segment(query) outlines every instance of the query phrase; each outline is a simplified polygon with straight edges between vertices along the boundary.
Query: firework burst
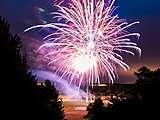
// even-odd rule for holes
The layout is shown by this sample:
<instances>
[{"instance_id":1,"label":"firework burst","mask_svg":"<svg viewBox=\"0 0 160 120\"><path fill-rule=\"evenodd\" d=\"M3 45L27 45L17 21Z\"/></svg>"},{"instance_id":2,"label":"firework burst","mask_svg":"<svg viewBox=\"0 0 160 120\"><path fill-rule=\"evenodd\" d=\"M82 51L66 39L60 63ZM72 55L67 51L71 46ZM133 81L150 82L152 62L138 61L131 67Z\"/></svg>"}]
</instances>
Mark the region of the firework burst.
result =
<instances>
[{"instance_id":1,"label":"firework burst","mask_svg":"<svg viewBox=\"0 0 160 120\"><path fill-rule=\"evenodd\" d=\"M130 41L130 37L134 36L139 38L140 34L138 33L129 33L126 29L140 22L134 22L129 24L124 20L119 18L118 15L113 15L114 10L117 8L113 6L115 0L107 3L103 0L71 0L68 4L62 5L61 3L54 5L58 8L57 12L52 12L53 18L55 22L43 25L38 25L28 28L26 31L37 28L49 28L54 29L53 33L48 35L44 38L45 42L38 48L37 52L42 49L46 48L50 49L48 53L43 57L48 59L48 65L57 65L58 67L56 73L61 75L61 78L66 77L70 79L70 83L77 81L79 82L79 88L83 80L89 85L93 85L93 83L100 83L99 75L106 75L112 84L116 76L116 67L119 66L126 70L130 67L123 61L123 57L121 56L121 52L134 55L133 49L137 50L140 55L141 49L137 45L137 44Z\"/></svg>"}]
</instances>

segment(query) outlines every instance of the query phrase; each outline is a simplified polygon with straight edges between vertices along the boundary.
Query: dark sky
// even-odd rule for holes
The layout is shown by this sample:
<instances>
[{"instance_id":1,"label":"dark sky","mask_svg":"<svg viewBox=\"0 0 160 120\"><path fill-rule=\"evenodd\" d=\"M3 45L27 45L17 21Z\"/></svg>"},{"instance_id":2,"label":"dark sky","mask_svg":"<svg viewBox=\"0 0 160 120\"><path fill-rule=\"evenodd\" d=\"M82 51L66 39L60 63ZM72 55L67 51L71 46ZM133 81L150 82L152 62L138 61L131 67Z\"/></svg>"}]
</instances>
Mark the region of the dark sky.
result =
<instances>
[{"instance_id":1,"label":"dark sky","mask_svg":"<svg viewBox=\"0 0 160 120\"><path fill-rule=\"evenodd\" d=\"M134 79L133 72L136 70L141 66L145 65L153 69L160 67L160 11L160 0L117 0L115 4L119 6L117 12L121 18L124 18L131 22L133 21L137 21L137 20L141 22L140 24L132 28L134 30L132 31L137 31L141 33L141 37L138 43L142 50L142 55L140 58L137 56L133 56L135 57L129 56L125 61L130 65L131 69L127 72L120 72L120 77L121 83L129 83L134 82L135 77ZM51 2L55 0L0 0L0 15L5 17L8 20L11 25L12 31L15 33L20 33L22 34L25 28L38 24L40 22L39 19L44 16L42 14L41 16L37 14L37 8L40 7L44 9L46 13L52 11Z\"/></svg>"}]
</instances>

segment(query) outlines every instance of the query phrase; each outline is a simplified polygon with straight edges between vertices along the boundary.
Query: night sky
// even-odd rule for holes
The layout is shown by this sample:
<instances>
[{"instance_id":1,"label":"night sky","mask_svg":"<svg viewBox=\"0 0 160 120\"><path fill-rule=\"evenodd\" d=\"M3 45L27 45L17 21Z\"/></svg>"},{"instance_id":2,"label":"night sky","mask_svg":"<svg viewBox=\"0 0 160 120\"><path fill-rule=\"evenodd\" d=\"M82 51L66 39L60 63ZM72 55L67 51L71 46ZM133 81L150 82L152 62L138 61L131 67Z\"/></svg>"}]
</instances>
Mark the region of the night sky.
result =
<instances>
[{"instance_id":1,"label":"night sky","mask_svg":"<svg viewBox=\"0 0 160 120\"><path fill-rule=\"evenodd\" d=\"M135 80L133 73L136 70L140 67L145 65L152 69L156 69L156 68L160 67L160 9L160 0L117 0L115 4L119 6L118 10L117 8L117 14L118 12L120 18L124 18L128 20L130 22L137 21L137 19L141 23L131 28L132 31L136 31L140 33L141 35L140 40L138 40L138 44L142 50L142 56L138 58L138 55L133 57L129 55L127 56L128 58L124 60L130 65L131 69L127 72L122 72L120 69L120 82L123 83L133 83ZM26 28L40 23L45 21L41 21L41 17L45 19L45 15L49 12L54 11L51 4L53 0L0 0L0 16L4 16L11 25L12 32L22 35L24 34L23 32ZM39 14L40 10L43 13ZM38 9L38 8L42 8L43 9ZM42 11L45 10L45 12Z\"/></svg>"}]
</instances>

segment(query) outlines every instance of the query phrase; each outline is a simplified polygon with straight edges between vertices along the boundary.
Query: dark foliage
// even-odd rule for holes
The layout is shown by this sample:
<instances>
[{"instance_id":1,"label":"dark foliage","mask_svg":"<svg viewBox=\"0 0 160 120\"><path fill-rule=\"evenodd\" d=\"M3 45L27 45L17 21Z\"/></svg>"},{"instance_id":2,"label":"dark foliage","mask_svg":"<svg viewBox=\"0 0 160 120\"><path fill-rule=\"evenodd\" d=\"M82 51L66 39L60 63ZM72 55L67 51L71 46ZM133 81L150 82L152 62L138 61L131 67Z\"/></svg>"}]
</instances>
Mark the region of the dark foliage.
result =
<instances>
[{"instance_id":1,"label":"dark foliage","mask_svg":"<svg viewBox=\"0 0 160 120\"><path fill-rule=\"evenodd\" d=\"M150 114L152 113L153 114L157 113L157 109L159 109L159 103L160 97L159 93L160 89L160 69L158 69L154 71L152 71L146 67L144 67L140 68L137 72L135 72L136 77L137 76L136 88L136 92L138 96L141 96L141 99L144 105L145 113L148 112Z\"/></svg>"},{"instance_id":2,"label":"dark foliage","mask_svg":"<svg viewBox=\"0 0 160 120\"><path fill-rule=\"evenodd\" d=\"M25 57L22 55L21 50L22 45L20 39L17 35L12 35L9 30L10 30L10 27L8 23L1 17L0 18L0 42L1 40L0 48L1 62L0 60L1 74L1 90L2 92L1 97L2 103L1 107L1 111L5 112L4 117L4 119L8 119L11 117L12 119L19 120L27 119L29 120L33 119L38 120L63 120L64 118L62 101L59 99L58 95L59 95L54 86L48 81L46 81L45 85L41 86L37 86L36 78L28 71L29 69L26 63Z\"/></svg>"},{"instance_id":3,"label":"dark foliage","mask_svg":"<svg viewBox=\"0 0 160 120\"><path fill-rule=\"evenodd\" d=\"M137 75L137 81L132 89L132 92L130 92L132 97L127 97L126 95L126 99L123 99L111 98L111 103L112 101L113 105L110 105L105 108L103 103L102 100L98 99L92 104L89 105L87 111L88 109L88 114L84 117L90 120L97 120L102 119L102 120L118 118L119 119L131 119L131 115L132 117L133 118L140 119L140 117L150 117L155 118L156 115L157 117L157 112L160 113L157 111L159 108L159 104L160 78L160 69L158 69L154 71L152 71L146 67L142 67L136 72L135 73L136 77Z\"/></svg>"},{"instance_id":4,"label":"dark foliage","mask_svg":"<svg viewBox=\"0 0 160 120\"><path fill-rule=\"evenodd\" d=\"M46 80L45 83L45 85L41 84L43 85L36 86L35 92L36 104L38 108L37 110L38 114L41 118L42 119L43 117L43 120L63 120L64 118L64 114L62 101L59 97L58 91L55 89L54 84L50 84L52 83L48 80Z\"/></svg>"},{"instance_id":5,"label":"dark foliage","mask_svg":"<svg viewBox=\"0 0 160 120\"><path fill-rule=\"evenodd\" d=\"M83 118L90 120L106 120L106 117L107 109L104 105L103 101L99 98L97 98L94 103L90 103L88 107L87 108L88 114Z\"/></svg>"}]
</instances>

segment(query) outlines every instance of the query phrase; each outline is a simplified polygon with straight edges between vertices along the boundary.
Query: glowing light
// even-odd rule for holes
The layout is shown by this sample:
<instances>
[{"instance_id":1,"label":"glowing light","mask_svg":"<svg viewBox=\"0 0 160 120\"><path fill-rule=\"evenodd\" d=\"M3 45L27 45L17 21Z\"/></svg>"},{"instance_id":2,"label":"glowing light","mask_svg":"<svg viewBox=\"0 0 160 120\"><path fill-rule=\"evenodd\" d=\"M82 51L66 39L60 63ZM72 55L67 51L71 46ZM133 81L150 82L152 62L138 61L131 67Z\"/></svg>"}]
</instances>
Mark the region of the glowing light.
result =
<instances>
[{"instance_id":1,"label":"glowing light","mask_svg":"<svg viewBox=\"0 0 160 120\"><path fill-rule=\"evenodd\" d=\"M87 72L89 70L93 69L93 68L96 63L96 58L94 56L90 56L86 54L83 54L79 55L74 58L73 57L72 65L75 70L82 73Z\"/></svg>"},{"instance_id":2,"label":"glowing light","mask_svg":"<svg viewBox=\"0 0 160 120\"><path fill-rule=\"evenodd\" d=\"M88 47L90 49L96 48L95 47L95 43L93 41L89 41L88 44L87 48Z\"/></svg>"},{"instance_id":3,"label":"glowing light","mask_svg":"<svg viewBox=\"0 0 160 120\"><path fill-rule=\"evenodd\" d=\"M63 6L63 1L54 5L58 8L58 12L53 12L49 15L53 15L53 23L42 25L38 25L28 28L26 31L37 28L49 28L54 29L55 32L46 36L44 39L44 45L40 46L37 52L43 49L49 49L47 54L43 57L48 60L48 65L54 66L56 63L57 69L56 73L61 75L61 79L62 78L67 76L71 84L75 79L78 73L79 75L79 88L83 80L88 80L85 82L91 84L96 83L100 83L99 75L105 75L113 84L113 80L117 77L116 72L117 65L121 67L125 70L129 69L129 67L124 61L121 53L134 55L134 52L132 52L132 49L137 50L139 54L141 54L141 50L136 43L130 41L130 37L133 38L133 36L140 38L140 33L130 33L125 30L132 26L140 22L134 22L130 24L127 23L126 20L118 18L118 15L112 15L116 7L113 5L116 0L108 0L108 4L103 0L70 0L69 4Z\"/></svg>"}]
</instances>

